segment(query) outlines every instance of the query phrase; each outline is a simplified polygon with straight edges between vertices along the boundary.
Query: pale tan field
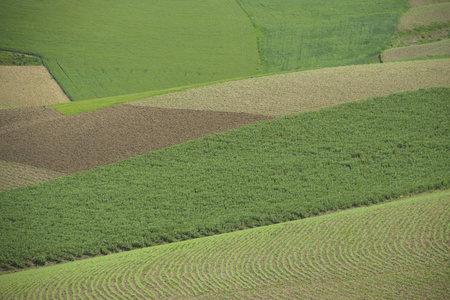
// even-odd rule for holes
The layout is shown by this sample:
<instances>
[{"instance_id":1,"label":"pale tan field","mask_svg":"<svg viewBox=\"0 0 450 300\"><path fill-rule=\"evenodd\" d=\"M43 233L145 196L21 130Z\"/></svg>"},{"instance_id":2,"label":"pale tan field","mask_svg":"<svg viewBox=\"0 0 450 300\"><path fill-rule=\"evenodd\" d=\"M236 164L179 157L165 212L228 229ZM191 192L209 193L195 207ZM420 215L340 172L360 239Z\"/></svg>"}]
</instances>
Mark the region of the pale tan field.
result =
<instances>
[{"instance_id":1,"label":"pale tan field","mask_svg":"<svg viewBox=\"0 0 450 300\"><path fill-rule=\"evenodd\" d=\"M399 30L410 30L416 27L423 26L429 26L435 24L450 23L450 2L446 2L444 3L432 4L428 5L416 6L413 7L406 13L401 17L398 27Z\"/></svg>"},{"instance_id":2,"label":"pale tan field","mask_svg":"<svg viewBox=\"0 0 450 300\"><path fill-rule=\"evenodd\" d=\"M70 102L70 100L64 93L58 84L52 78L47 69L43 66L0 66L0 108L24 107L31 106L49 105L59 103Z\"/></svg>"},{"instance_id":3,"label":"pale tan field","mask_svg":"<svg viewBox=\"0 0 450 300\"><path fill-rule=\"evenodd\" d=\"M64 173L57 172L45 169L39 168L34 167L29 165L12 162L8 162L0 160L0 191L10 189L27 186L50 180L56 178L61 177L65 175Z\"/></svg>"},{"instance_id":4,"label":"pale tan field","mask_svg":"<svg viewBox=\"0 0 450 300\"><path fill-rule=\"evenodd\" d=\"M449 0L410 0L410 5L411 7L415 7L424 5L440 3L450 2Z\"/></svg>"},{"instance_id":5,"label":"pale tan field","mask_svg":"<svg viewBox=\"0 0 450 300\"><path fill-rule=\"evenodd\" d=\"M450 58L425 61L414 61L328 68L316 70L260 77L196 88L170 94L162 95L147 99L129 103L135 105L145 105L158 107L237 112L242 112L265 115L280 116L325 108L347 102L363 100L370 97L383 96L404 91L443 86L450 87Z\"/></svg>"},{"instance_id":6,"label":"pale tan field","mask_svg":"<svg viewBox=\"0 0 450 300\"><path fill-rule=\"evenodd\" d=\"M420 58L429 58L433 57L438 56L450 55L450 40L445 40L441 41L427 44L410 46L406 47L396 48L390 49L383 52L383 58L385 62L405 60Z\"/></svg>"}]
</instances>

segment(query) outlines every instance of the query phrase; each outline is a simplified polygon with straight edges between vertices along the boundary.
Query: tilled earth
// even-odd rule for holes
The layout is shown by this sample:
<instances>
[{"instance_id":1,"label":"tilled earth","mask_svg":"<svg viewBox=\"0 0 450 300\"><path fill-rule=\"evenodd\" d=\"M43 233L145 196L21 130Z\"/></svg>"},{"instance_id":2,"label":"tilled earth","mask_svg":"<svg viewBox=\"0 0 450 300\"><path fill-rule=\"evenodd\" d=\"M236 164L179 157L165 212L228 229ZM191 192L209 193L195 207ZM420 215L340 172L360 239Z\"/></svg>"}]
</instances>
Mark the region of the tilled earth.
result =
<instances>
[{"instance_id":1,"label":"tilled earth","mask_svg":"<svg viewBox=\"0 0 450 300\"><path fill-rule=\"evenodd\" d=\"M120 160L151 151L161 149L205 136L213 132L221 132L273 118L268 116L240 113L218 112L131 106L125 104L77 115L66 116L50 108L37 107L0 110L0 160L17 162L68 174L86 170L116 162Z\"/></svg>"}]
</instances>

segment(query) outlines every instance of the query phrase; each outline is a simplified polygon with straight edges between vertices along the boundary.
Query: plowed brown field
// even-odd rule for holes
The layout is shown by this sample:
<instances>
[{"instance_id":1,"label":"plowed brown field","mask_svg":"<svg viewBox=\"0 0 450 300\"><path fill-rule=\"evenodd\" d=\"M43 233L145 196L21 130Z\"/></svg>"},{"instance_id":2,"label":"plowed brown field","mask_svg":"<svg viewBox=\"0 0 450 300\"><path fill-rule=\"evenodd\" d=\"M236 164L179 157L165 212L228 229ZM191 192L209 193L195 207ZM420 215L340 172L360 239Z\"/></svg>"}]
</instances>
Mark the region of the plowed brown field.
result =
<instances>
[{"instance_id":1,"label":"plowed brown field","mask_svg":"<svg viewBox=\"0 0 450 300\"><path fill-rule=\"evenodd\" d=\"M205 136L213 132L221 132L272 118L267 116L238 113L213 112L177 109L170 109L120 105L78 115L65 116L50 108L35 107L0 110L0 160L17 162L68 174L90 169L154 150L160 149Z\"/></svg>"}]
</instances>

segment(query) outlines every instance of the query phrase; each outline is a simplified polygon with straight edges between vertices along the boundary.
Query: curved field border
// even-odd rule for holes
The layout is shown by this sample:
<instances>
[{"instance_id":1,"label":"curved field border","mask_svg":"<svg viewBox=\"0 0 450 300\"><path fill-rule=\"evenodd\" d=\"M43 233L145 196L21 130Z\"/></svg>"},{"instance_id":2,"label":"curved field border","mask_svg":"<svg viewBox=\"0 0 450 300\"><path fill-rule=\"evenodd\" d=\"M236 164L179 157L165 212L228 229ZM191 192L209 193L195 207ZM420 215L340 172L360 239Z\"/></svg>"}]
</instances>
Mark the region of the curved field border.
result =
<instances>
[{"instance_id":1,"label":"curved field border","mask_svg":"<svg viewBox=\"0 0 450 300\"><path fill-rule=\"evenodd\" d=\"M45 169L39 168L34 167L30 165L16 163L14 162L8 162L0 160L0 191L10 189L27 186L50 180L56 178L61 177L66 175L66 174Z\"/></svg>"},{"instance_id":2,"label":"curved field border","mask_svg":"<svg viewBox=\"0 0 450 300\"><path fill-rule=\"evenodd\" d=\"M416 45L412 46L396 48L390 49L383 52L383 60L386 62L403 60L407 60L421 58L427 58L443 56L450 56L450 39L442 41L420 45Z\"/></svg>"},{"instance_id":3,"label":"curved field border","mask_svg":"<svg viewBox=\"0 0 450 300\"><path fill-rule=\"evenodd\" d=\"M146 105L155 107L178 108L218 111L243 112L257 114L280 116L319 109L337 105L342 103L363 100L370 97L383 96L399 92L439 86L450 87L450 59L440 59L438 60L401 62L328 68L316 70L276 75L242 80L201 87L155 97L130 103L134 105Z\"/></svg>"},{"instance_id":4,"label":"curved field border","mask_svg":"<svg viewBox=\"0 0 450 300\"><path fill-rule=\"evenodd\" d=\"M41 299L45 298L88 299L147 299L151 298L256 299L327 298L331 295L344 299L368 298L439 299L449 298L449 282L450 190L442 192L405 199L384 204L343 211L308 219L160 246L5 275L0 277L0 297L6 299Z\"/></svg>"},{"instance_id":5,"label":"curved field border","mask_svg":"<svg viewBox=\"0 0 450 300\"><path fill-rule=\"evenodd\" d=\"M31 106L50 105L60 103L67 103L71 101L64 93L60 87L52 77L48 71L44 66L0 66L0 108L24 107Z\"/></svg>"}]
</instances>

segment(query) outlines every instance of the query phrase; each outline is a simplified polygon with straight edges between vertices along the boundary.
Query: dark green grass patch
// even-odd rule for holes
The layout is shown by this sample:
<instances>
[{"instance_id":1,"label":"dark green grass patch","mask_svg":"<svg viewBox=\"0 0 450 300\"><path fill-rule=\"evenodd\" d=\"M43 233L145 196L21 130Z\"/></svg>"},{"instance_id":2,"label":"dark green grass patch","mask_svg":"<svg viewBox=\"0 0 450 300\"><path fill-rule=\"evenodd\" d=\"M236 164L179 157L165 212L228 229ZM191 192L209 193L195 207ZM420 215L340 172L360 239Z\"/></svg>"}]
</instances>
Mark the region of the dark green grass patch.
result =
<instances>
[{"instance_id":1,"label":"dark green grass patch","mask_svg":"<svg viewBox=\"0 0 450 300\"><path fill-rule=\"evenodd\" d=\"M33 186L0 193L0 264L5 267L15 262L68 259L85 254L91 255L170 242L307 217L326 211L374 203L408 194L449 187L450 183L450 101L450 88L434 88L373 99L357 103L350 103L316 112L293 115L226 132L122 161L118 163Z\"/></svg>"},{"instance_id":2,"label":"dark green grass patch","mask_svg":"<svg viewBox=\"0 0 450 300\"><path fill-rule=\"evenodd\" d=\"M0 66L35 66L42 65L42 61L39 57L33 56L28 55L20 53L16 53L8 51L4 51L0 50Z\"/></svg>"},{"instance_id":3,"label":"dark green grass patch","mask_svg":"<svg viewBox=\"0 0 450 300\"><path fill-rule=\"evenodd\" d=\"M377 55L386 47L400 17L408 8L408 0L387 0L375 1L367 0L363 1L357 0L286 0L282 1L264 0L238 0L242 8L247 12L258 34L258 43L261 60L267 72L276 72L294 70L299 70L355 64L373 63L378 62Z\"/></svg>"}]
</instances>

